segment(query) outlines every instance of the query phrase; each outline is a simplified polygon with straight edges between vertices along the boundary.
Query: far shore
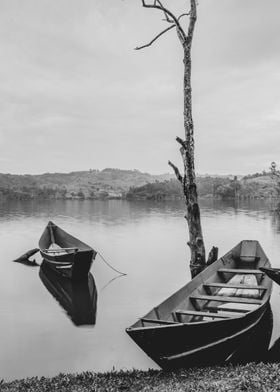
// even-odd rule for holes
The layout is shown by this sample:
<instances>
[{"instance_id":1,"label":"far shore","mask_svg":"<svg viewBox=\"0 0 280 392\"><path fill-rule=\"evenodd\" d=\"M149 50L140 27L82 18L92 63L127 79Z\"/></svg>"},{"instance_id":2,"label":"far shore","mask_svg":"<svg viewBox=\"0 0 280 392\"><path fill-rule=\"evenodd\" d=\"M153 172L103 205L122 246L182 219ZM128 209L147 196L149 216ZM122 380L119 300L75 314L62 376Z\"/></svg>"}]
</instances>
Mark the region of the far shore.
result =
<instances>
[{"instance_id":1,"label":"far shore","mask_svg":"<svg viewBox=\"0 0 280 392\"><path fill-rule=\"evenodd\" d=\"M246 391L251 392L280 391L280 363L250 363L245 365L199 368L169 372L157 370L142 371L138 370L126 371L114 371L103 373L86 372L78 374L60 374L52 378L42 377L35 377L18 380L10 382L0 381L0 388L1 392L38 392L42 391L57 392L111 392L120 391L143 392L206 392L237 392Z\"/></svg>"},{"instance_id":2,"label":"far shore","mask_svg":"<svg viewBox=\"0 0 280 392\"><path fill-rule=\"evenodd\" d=\"M48 198L36 197L31 196L18 198L16 197L4 197L0 194L0 202L19 201L36 201L40 202L45 201L101 201L109 201L114 200L134 202L135 201L171 202L172 201L184 201L184 196L175 196L155 195L141 196L117 197L111 196L99 198L87 197L52 197ZM237 202L245 201L260 200L272 202L277 203L279 199L271 196L263 196L233 197L226 197L222 198L208 194L208 195L199 196L199 200L227 201L239 201Z\"/></svg>"}]
</instances>

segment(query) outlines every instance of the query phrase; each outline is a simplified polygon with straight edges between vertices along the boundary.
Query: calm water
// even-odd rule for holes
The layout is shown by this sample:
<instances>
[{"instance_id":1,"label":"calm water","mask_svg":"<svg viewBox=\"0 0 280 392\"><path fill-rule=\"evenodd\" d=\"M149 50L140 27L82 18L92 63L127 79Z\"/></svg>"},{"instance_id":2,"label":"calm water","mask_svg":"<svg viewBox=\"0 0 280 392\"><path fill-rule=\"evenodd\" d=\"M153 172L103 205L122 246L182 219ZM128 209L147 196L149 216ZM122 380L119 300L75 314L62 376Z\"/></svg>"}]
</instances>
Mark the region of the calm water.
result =
<instances>
[{"instance_id":1,"label":"calm water","mask_svg":"<svg viewBox=\"0 0 280 392\"><path fill-rule=\"evenodd\" d=\"M10 379L36 375L54 375L60 372L75 372L88 370L103 371L112 369L151 368L157 366L129 339L124 329L187 282L190 277L188 267L187 232L183 204L176 202L162 203L114 201L57 201L53 202L12 202L0 204L0 238L2 254L0 265L0 378ZM97 292L92 291L92 281L81 288L59 285L50 289L38 268L10 262L26 251L37 246L38 239L46 224L50 219L95 248L116 268L127 273L126 276L110 281L117 275L97 256L91 271L95 281ZM246 203L240 204L205 201L201 203L205 242L208 249L213 245L219 246L219 255L223 254L243 239L255 239L260 241L273 266L280 268L280 219L269 211L269 205L264 202ZM277 343L280 333L280 287L274 285L271 303L273 315L273 328L270 346L274 346L274 357L278 356ZM77 302L74 310L67 308L67 296L82 295L84 305L84 320Z\"/></svg>"}]
</instances>

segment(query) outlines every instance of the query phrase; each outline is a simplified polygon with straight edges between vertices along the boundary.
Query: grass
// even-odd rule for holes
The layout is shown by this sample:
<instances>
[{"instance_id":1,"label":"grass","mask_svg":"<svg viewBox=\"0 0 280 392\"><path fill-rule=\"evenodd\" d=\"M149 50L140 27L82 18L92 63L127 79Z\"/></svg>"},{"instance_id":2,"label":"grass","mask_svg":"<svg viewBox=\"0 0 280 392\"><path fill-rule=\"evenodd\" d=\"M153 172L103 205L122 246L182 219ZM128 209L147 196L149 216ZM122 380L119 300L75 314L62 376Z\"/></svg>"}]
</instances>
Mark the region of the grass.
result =
<instances>
[{"instance_id":1,"label":"grass","mask_svg":"<svg viewBox=\"0 0 280 392\"><path fill-rule=\"evenodd\" d=\"M115 371L104 373L97 373L87 372L79 374L60 374L54 378L36 377L8 382L0 381L0 392L66 392L113 392L117 391L146 392L163 392L167 391L172 392L225 392L223 391L239 392L243 391L254 392L264 391L265 392L280 391L280 364L276 363L251 363L246 365L221 367L196 368L174 372L166 372L153 370L145 371Z\"/></svg>"}]
</instances>

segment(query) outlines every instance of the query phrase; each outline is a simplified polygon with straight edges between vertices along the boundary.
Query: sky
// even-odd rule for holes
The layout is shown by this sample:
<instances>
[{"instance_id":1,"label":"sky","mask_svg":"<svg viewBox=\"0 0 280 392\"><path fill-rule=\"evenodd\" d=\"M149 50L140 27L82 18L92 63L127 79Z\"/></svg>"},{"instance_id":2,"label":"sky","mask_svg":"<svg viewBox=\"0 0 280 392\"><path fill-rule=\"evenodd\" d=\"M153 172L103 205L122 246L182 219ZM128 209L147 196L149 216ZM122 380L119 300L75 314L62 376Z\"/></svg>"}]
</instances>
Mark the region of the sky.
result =
<instances>
[{"instance_id":1,"label":"sky","mask_svg":"<svg viewBox=\"0 0 280 392\"><path fill-rule=\"evenodd\" d=\"M135 51L135 47L148 42L167 26L160 12L143 8L140 0L0 0L0 172L16 174L71 171L107 168L136 169L151 173L165 173L171 171L167 163L169 159L181 168L182 164L175 137L184 135L183 120L183 53L175 31L170 31L145 50ZM280 43L280 0L200 0L192 50L192 81L196 171L201 174L245 174L268 170L271 160L280 164ZM178 15L189 10L189 3L185 0L165 0L164 4ZM187 27L187 19L180 19Z\"/></svg>"}]
</instances>

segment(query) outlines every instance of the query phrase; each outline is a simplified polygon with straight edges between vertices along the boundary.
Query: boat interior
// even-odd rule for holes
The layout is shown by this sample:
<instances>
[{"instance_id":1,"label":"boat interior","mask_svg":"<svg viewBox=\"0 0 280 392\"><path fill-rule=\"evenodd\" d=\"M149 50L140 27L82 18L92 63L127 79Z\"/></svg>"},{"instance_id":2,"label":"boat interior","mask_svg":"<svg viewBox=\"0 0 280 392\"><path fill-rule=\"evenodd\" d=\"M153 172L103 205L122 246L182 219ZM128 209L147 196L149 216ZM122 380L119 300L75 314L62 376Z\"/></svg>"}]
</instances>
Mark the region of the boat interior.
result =
<instances>
[{"instance_id":1,"label":"boat interior","mask_svg":"<svg viewBox=\"0 0 280 392\"><path fill-rule=\"evenodd\" d=\"M157 307L153 308L148 314L137 321L131 328L138 328L161 327L165 325L169 325L181 323L193 323L214 321L231 318L240 317L262 305L269 292L271 282L259 268L270 265L268 259L257 241L242 241L234 248L224 256L208 267L182 288Z\"/></svg>"},{"instance_id":2,"label":"boat interior","mask_svg":"<svg viewBox=\"0 0 280 392\"><path fill-rule=\"evenodd\" d=\"M77 252L79 248L76 247L64 248L60 246L56 243L51 243L49 247L50 248L44 249L44 253L45 252L52 255L53 256L59 256L68 254L73 252Z\"/></svg>"},{"instance_id":3,"label":"boat interior","mask_svg":"<svg viewBox=\"0 0 280 392\"><path fill-rule=\"evenodd\" d=\"M47 253L52 256L60 256L74 253L78 251L87 251L92 249L89 246L71 235L60 228L53 223L49 222L40 240L39 244L43 252Z\"/></svg>"}]
</instances>

